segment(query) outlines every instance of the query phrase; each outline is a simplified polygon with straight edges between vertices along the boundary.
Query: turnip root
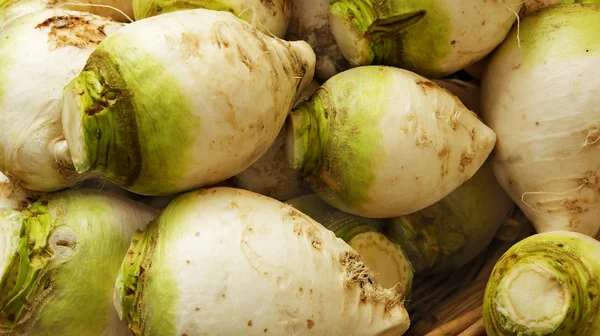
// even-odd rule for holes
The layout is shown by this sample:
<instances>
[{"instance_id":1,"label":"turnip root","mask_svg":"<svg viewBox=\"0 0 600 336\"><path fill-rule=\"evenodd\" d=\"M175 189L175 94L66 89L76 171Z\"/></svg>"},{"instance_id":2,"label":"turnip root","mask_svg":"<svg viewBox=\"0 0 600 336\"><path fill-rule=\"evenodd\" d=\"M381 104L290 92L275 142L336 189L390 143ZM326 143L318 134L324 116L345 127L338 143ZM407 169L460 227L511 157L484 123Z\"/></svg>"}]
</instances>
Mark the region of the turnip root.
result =
<instances>
[{"instance_id":1,"label":"turnip root","mask_svg":"<svg viewBox=\"0 0 600 336\"><path fill-rule=\"evenodd\" d=\"M316 194L333 206L343 211L364 217L379 218L396 217L420 210L440 200L471 177L485 161L495 144L495 133L480 121L476 115L462 104L458 98L428 79L406 70L382 66L365 66L344 71L329 79L308 101L297 106L288 117L287 125L286 152L291 166L305 174Z\"/></svg>"},{"instance_id":2,"label":"turnip root","mask_svg":"<svg viewBox=\"0 0 600 336\"><path fill-rule=\"evenodd\" d=\"M397 66L412 71L429 78L436 78L445 76L465 68L483 58L502 42L517 18L517 14L522 5L523 0L474 0L468 1L446 0L417 0L409 1L395 0L374 2L365 0L333 0L329 5L329 22L331 31L343 55L353 66L373 64L381 64Z\"/></svg>"},{"instance_id":3,"label":"turnip root","mask_svg":"<svg viewBox=\"0 0 600 336\"><path fill-rule=\"evenodd\" d=\"M21 211L12 210L0 211L0 335L50 335L73 336L87 335L110 336L128 336L126 324L120 321L112 304L111 298L120 265L134 232L145 227L157 214L155 210L115 194L94 190L65 190L44 196Z\"/></svg>"},{"instance_id":4,"label":"turnip root","mask_svg":"<svg viewBox=\"0 0 600 336\"><path fill-rule=\"evenodd\" d=\"M131 23L101 43L90 57L83 71L65 88L62 118L64 132L75 167L79 173L94 172L127 190L144 195L166 195L217 183L240 173L257 161L275 141L295 100L312 79L314 72L315 55L306 42L289 42L267 36L230 13L203 9L194 9L167 13Z\"/></svg>"},{"instance_id":5,"label":"turnip root","mask_svg":"<svg viewBox=\"0 0 600 336\"><path fill-rule=\"evenodd\" d=\"M291 0L225 0L217 1L213 0L209 1L201 0L133 0L135 19L139 20L157 15L181 10L185 10L197 8L203 8L213 10L227 11L250 23L258 29L267 34L271 34L280 38L284 37L290 20Z\"/></svg>"},{"instance_id":6,"label":"turnip root","mask_svg":"<svg viewBox=\"0 0 600 336\"><path fill-rule=\"evenodd\" d=\"M336 43L335 39L330 30L328 19L328 10L329 0L292 0L291 19L284 39L291 41L300 40L307 41L313 49L316 55L316 65L315 76L324 81L336 74L347 69L349 65Z\"/></svg>"},{"instance_id":7,"label":"turnip root","mask_svg":"<svg viewBox=\"0 0 600 336\"><path fill-rule=\"evenodd\" d=\"M482 81L483 119L497 133L498 141L492 160L494 171L500 183L532 222L538 232L561 230L575 231L594 237L600 230L600 176L598 170L600 159L598 141L600 137L600 96L598 92L600 79L600 5L571 4L550 6L529 14L522 21L520 27L521 46L517 45L516 27L506 40L492 56Z\"/></svg>"},{"instance_id":8,"label":"turnip root","mask_svg":"<svg viewBox=\"0 0 600 336\"><path fill-rule=\"evenodd\" d=\"M189 192L175 199L146 230L135 234L116 283L114 303L121 317L126 320L135 335L177 336L182 335L353 335L402 335L409 327L409 317L397 293L383 289L374 281L372 271L365 266L356 252L329 230L289 205L246 190L222 187Z\"/></svg>"},{"instance_id":9,"label":"turnip root","mask_svg":"<svg viewBox=\"0 0 600 336\"><path fill-rule=\"evenodd\" d=\"M111 20L82 12L57 9L52 9L21 16L5 25L0 32L0 171L18 185L28 189L39 191L54 191L73 185L84 177L76 174L62 130L61 117L62 88L82 70L88 57L97 45L107 36L120 29L122 25Z\"/></svg>"}]
</instances>

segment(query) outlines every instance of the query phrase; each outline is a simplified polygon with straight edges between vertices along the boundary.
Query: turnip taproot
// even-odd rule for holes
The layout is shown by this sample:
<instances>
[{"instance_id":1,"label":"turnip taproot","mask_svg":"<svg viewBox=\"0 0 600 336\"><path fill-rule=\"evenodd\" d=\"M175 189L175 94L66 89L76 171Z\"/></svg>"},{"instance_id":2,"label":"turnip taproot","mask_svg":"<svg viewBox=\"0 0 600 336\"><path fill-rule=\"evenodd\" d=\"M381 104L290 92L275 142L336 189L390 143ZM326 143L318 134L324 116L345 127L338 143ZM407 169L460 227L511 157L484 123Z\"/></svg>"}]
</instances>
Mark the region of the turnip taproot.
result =
<instances>
[{"instance_id":1,"label":"turnip taproot","mask_svg":"<svg viewBox=\"0 0 600 336\"><path fill-rule=\"evenodd\" d=\"M420 210L440 200L471 177L485 161L495 144L495 133L479 120L476 114L465 107L458 98L428 79L403 69L381 66L363 66L344 71L327 80L309 101L299 104L288 117L287 126L286 150L289 163L306 176L316 194L335 207L343 211L364 217L383 218L395 217Z\"/></svg>"},{"instance_id":2,"label":"turnip taproot","mask_svg":"<svg viewBox=\"0 0 600 336\"><path fill-rule=\"evenodd\" d=\"M241 172L258 160L274 142L295 100L312 79L314 73L315 55L306 42L288 42L265 35L231 13L204 9L193 9L163 14L131 23L101 43L89 58L84 70L65 89L62 116L64 132L75 167L79 173L97 172L104 178L130 191L145 195L166 195L217 183Z\"/></svg>"},{"instance_id":3,"label":"turnip taproot","mask_svg":"<svg viewBox=\"0 0 600 336\"><path fill-rule=\"evenodd\" d=\"M358 335L402 335L409 326L409 317L396 291L381 288L356 252L330 231L293 207L262 195L240 189L219 187L191 191L176 198L146 230L135 235L115 286L115 306L135 335L177 336L182 335Z\"/></svg>"}]
</instances>

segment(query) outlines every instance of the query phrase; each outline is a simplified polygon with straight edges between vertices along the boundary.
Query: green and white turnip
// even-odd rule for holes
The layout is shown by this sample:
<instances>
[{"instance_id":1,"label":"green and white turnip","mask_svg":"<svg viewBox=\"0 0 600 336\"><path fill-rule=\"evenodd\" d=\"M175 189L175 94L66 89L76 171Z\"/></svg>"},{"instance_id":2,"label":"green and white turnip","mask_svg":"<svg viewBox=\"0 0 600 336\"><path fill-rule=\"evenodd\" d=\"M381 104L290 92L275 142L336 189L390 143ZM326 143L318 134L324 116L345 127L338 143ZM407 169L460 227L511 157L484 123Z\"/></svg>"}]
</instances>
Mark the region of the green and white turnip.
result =
<instances>
[{"instance_id":1,"label":"green and white turnip","mask_svg":"<svg viewBox=\"0 0 600 336\"><path fill-rule=\"evenodd\" d=\"M483 317L487 335L494 336L530 336L563 335L594 336L600 334L600 262L598 258L600 254L600 242L588 236L576 232L556 231L533 235L518 242L505 252L496 264L491 274L486 288L483 306Z\"/></svg>"},{"instance_id":2,"label":"green and white turnip","mask_svg":"<svg viewBox=\"0 0 600 336\"><path fill-rule=\"evenodd\" d=\"M569 4L550 6L529 14L520 22L520 47L516 39L517 31L516 27L490 59L482 81L483 120L497 133L497 145L492 158L495 174L503 187L533 223L538 232L560 230L575 231L593 236L600 231L600 176L598 170L600 163L600 96L597 89L600 81L600 5Z\"/></svg>"},{"instance_id":3,"label":"green and white turnip","mask_svg":"<svg viewBox=\"0 0 600 336\"><path fill-rule=\"evenodd\" d=\"M216 335L402 335L409 326L409 317L398 294L390 289L383 289L373 278L373 274L353 249L321 225L291 206L259 194L240 189L219 187L191 191L175 199L145 231L136 233L121 269L115 288L114 303L121 317L127 321L134 335L153 335L170 336L211 334Z\"/></svg>"},{"instance_id":4,"label":"green and white turnip","mask_svg":"<svg viewBox=\"0 0 600 336\"><path fill-rule=\"evenodd\" d=\"M458 98L428 79L406 70L383 66L363 66L344 71L327 80L309 101L299 104L288 117L286 147L288 160L292 167L305 175L314 191L324 200L340 210L363 217L382 218L396 217L420 210L440 200L467 180L478 170L494 147L496 137L493 131L479 120L476 114L465 107Z\"/></svg>"},{"instance_id":5,"label":"green and white turnip","mask_svg":"<svg viewBox=\"0 0 600 336\"><path fill-rule=\"evenodd\" d=\"M523 0L473 0L469 1L443 0L422 0L406 1L396 0L375 2L364 0L333 0L329 5L329 18L330 28L341 51L347 60L353 65L383 64L397 66L431 78L441 77L465 68L484 57L503 41L517 17L518 12L522 5Z\"/></svg>"},{"instance_id":6,"label":"green and white turnip","mask_svg":"<svg viewBox=\"0 0 600 336\"><path fill-rule=\"evenodd\" d=\"M259 159L275 141L295 100L312 79L314 73L315 55L306 42L289 42L265 35L231 13L204 9L194 9L163 14L131 23L101 43L91 55L83 71L65 88L62 114L63 128L76 171L94 173L132 192L144 195L166 195L214 184L241 173Z\"/></svg>"},{"instance_id":7,"label":"green and white turnip","mask_svg":"<svg viewBox=\"0 0 600 336\"><path fill-rule=\"evenodd\" d=\"M157 215L155 210L115 194L94 190L66 190L44 196L21 211L15 210L0 211L0 335L70 335L127 336L127 325L120 321L112 303L112 295L119 268L135 231L142 228Z\"/></svg>"}]
</instances>

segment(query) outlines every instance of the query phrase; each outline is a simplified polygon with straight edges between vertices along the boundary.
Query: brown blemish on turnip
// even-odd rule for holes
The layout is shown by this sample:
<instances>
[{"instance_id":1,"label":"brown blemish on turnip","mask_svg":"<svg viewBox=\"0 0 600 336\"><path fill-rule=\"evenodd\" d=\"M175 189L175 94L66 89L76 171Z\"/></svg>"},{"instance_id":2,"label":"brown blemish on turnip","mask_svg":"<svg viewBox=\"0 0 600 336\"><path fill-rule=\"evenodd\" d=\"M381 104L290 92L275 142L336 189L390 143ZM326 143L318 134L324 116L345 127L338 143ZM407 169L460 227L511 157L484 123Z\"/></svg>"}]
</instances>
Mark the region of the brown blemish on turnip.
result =
<instances>
[{"instance_id":1,"label":"brown blemish on turnip","mask_svg":"<svg viewBox=\"0 0 600 336\"><path fill-rule=\"evenodd\" d=\"M79 15L58 15L49 18L36 26L35 29L49 28L48 38L55 49L70 46L82 49L97 46L107 36L104 30L106 21L99 21L95 22ZM103 22L103 24L98 23Z\"/></svg>"}]
</instances>

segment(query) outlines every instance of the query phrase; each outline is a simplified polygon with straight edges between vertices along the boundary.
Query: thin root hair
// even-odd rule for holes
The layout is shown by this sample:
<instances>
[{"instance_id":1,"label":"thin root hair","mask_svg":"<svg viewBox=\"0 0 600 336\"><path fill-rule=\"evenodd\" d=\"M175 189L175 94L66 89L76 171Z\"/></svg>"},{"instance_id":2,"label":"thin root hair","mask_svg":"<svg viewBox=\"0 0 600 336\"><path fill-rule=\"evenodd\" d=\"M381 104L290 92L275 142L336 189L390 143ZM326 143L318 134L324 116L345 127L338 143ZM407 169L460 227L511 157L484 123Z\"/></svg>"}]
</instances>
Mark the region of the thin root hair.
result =
<instances>
[{"instance_id":1,"label":"thin root hair","mask_svg":"<svg viewBox=\"0 0 600 336\"><path fill-rule=\"evenodd\" d=\"M100 4L89 4L78 2L65 2L67 3L63 3L56 7L74 6L89 7L94 7L109 8L116 11L125 17L131 24L135 21L129 17L129 16L119 9L113 6Z\"/></svg>"},{"instance_id":2,"label":"thin root hair","mask_svg":"<svg viewBox=\"0 0 600 336\"><path fill-rule=\"evenodd\" d=\"M543 191L525 192L521 195L521 201L528 207L536 212L540 212L529 204L525 201L525 196L528 195L558 195L558 196L567 194L572 193L578 191L587 185L587 183L582 183L580 179L580 185L574 189L562 192L547 192Z\"/></svg>"},{"instance_id":3,"label":"thin root hair","mask_svg":"<svg viewBox=\"0 0 600 336\"><path fill-rule=\"evenodd\" d=\"M510 11L516 16L517 24L517 41L519 49L521 47L520 34L520 18L519 14L508 5L503 1L505 0L495 0L499 3L505 7ZM521 5L525 3L527 1L521 1L523 2L519 3Z\"/></svg>"}]
</instances>

